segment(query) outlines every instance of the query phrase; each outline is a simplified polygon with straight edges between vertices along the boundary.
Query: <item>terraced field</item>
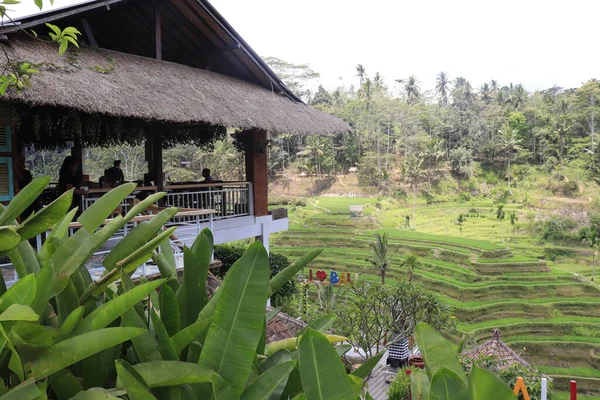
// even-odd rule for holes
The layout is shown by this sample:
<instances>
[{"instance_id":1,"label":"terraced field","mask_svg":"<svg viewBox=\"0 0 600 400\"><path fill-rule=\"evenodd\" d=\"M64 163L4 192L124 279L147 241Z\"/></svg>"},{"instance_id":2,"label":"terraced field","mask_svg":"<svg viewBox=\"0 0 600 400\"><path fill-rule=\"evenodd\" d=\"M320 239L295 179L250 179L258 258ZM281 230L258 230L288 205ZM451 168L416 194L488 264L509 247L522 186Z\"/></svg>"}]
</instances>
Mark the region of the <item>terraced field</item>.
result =
<instances>
[{"instance_id":1,"label":"terraced field","mask_svg":"<svg viewBox=\"0 0 600 400\"><path fill-rule=\"evenodd\" d=\"M577 379L580 390L587 393L586 399L600 399L600 291L598 286L590 282L591 267L585 256L559 262L547 262L544 258L544 248L523 233L513 232L509 222L497 220L491 206L469 207L432 207L418 211L417 225L412 231L402 227L408 209L370 199L317 198L308 206L290 210L290 230L274 238L273 250L294 259L315 248L324 248L324 252L312 265L313 269L321 268L359 274L359 279L380 280L369 261L369 245L374 233L388 232L392 256L392 267L385 282L393 283L404 278L407 272L398 266L406 253L419 255L421 265L414 272L414 281L435 293L452 308L459 321L458 330L452 337L457 342L465 335L477 340L484 340L490 337L494 328L500 328L504 340L541 371L553 377L556 389L567 390L569 379ZM461 233L453 222L460 213L471 213ZM353 204L364 204L364 217L351 217L348 210ZM563 392L558 398L567 398Z\"/></svg>"}]
</instances>

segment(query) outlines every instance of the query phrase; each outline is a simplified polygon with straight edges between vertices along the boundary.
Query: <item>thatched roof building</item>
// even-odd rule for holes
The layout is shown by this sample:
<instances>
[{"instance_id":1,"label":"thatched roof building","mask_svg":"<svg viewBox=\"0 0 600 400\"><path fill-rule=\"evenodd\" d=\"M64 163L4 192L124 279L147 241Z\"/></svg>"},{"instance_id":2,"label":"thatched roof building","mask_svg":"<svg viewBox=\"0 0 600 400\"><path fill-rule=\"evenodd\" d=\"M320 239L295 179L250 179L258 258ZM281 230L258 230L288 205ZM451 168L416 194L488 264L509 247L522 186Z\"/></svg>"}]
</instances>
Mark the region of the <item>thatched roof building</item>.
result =
<instances>
[{"instance_id":1,"label":"thatched roof building","mask_svg":"<svg viewBox=\"0 0 600 400\"><path fill-rule=\"evenodd\" d=\"M513 365L531 366L520 355L513 350L500 339L501 334L500 330L495 329L491 339L476 347L462 353L471 359L477 359L483 357L492 356L497 358L499 362L499 368L507 368Z\"/></svg>"},{"instance_id":2,"label":"thatched roof building","mask_svg":"<svg viewBox=\"0 0 600 400\"><path fill-rule=\"evenodd\" d=\"M345 132L350 128L345 122L288 97L241 79L185 65L134 55L83 46L78 50L72 50L64 56L59 55L55 44L21 36L11 40L6 52L11 60L27 61L39 65L40 74L33 77L32 87L21 94L12 91L3 99L35 107L59 107L88 114L101 114L107 116L181 125L192 125L205 124L248 129L256 128L274 132L285 132L309 134Z\"/></svg>"},{"instance_id":3,"label":"thatched roof building","mask_svg":"<svg viewBox=\"0 0 600 400\"><path fill-rule=\"evenodd\" d=\"M287 87L206 0L173 0L155 1L133 0L93 0L65 8L23 18L12 24L0 27L0 34L8 35L6 50L11 62L31 62L42 72L32 78L32 87L21 94L11 93L0 100L20 103L33 107L51 107L104 116L189 126L204 125L308 134L345 132L351 128L341 120L307 106ZM51 23L62 27L73 26L83 32L80 49L73 48L60 57L56 43L29 38L23 33L32 28L42 38L50 32L44 23Z\"/></svg>"}]
</instances>

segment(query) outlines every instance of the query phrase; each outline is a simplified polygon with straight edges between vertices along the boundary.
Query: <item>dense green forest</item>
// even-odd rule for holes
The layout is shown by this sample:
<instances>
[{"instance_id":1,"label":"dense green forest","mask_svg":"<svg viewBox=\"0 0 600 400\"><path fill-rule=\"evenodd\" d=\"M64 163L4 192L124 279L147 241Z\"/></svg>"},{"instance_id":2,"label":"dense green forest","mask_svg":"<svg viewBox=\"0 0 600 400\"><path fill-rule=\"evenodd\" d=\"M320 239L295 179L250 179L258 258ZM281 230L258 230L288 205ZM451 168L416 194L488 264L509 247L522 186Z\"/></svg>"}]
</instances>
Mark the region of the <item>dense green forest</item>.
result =
<instances>
[{"instance_id":1,"label":"dense green forest","mask_svg":"<svg viewBox=\"0 0 600 400\"><path fill-rule=\"evenodd\" d=\"M389 82L378 73L371 74L361 65L356 66L356 82L349 85L343 81L336 89L328 91L322 86L312 92L307 88L318 75L305 65L295 65L269 58L270 64L289 86L312 106L342 118L353 126L354 132L330 137L306 137L295 135L282 135L272 138L271 170L293 169L316 174L346 171L353 166L358 166L361 178L383 186L389 181L392 169L402 170L405 183L430 182L442 162L447 162L455 177L470 178L474 173L474 161L502 167L507 184L520 170L513 165L533 165L563 178L568 170L576 170L593 178L599 173L598 135L595 126L600 113L600 82L593 79L574 89L555 87L529 93L521 84L504 84L491 80L475 89L465 77L451 77L443 71L430 80L436 90L423 90L424 84L415 75Z\"/></svg>"},{"instance_id":2,"label":"dense green forest","mask_svg":"<svg viewBox=\"0 0 600 400\"><path fill-rule=\"evenodd\" d=\"M405 187L417 188L429 196L446 170L461 181L468 181L476 172L476 165L493 168L509 186L533 168L556 177L557 182L568 181L569 172L587 181L600 173L600 160L596 122L600 117L600 82L593 79L576 88L567 89L556 87L530 92L520 84L504 84L491 80L475 89L466 78L449 76L443 72L425 82L414 76L389 81L377 73L370 74L362 65L356 66L356 82L342 82L332 91L319 86L317 90L310 90L319 74L305 65L294 65L273 57L266 57L266 61L292 90L312 106L342 118L352 126L353 132L328 136L310 136L290 134L270 134L269 171L273 175L281 173L329 174L346 173L352 167L358 167L361 184L392 192ZM202 168L210 167L221 180L243 180L243 155L237 151L232 138L217 143L211 152L192 146L181 145L164 152L166 178L170 181L189 181L199 179ZM85 173L96 179L117 159L121 159L127 179L140 179L146 169L143 147L118 146L113 148L87 149L85 156ZM64 153L31 152L27 160L35 175L46 174L56 176ZM426 83L435 89L425 91Z\"/></svg>"}]
</instances>

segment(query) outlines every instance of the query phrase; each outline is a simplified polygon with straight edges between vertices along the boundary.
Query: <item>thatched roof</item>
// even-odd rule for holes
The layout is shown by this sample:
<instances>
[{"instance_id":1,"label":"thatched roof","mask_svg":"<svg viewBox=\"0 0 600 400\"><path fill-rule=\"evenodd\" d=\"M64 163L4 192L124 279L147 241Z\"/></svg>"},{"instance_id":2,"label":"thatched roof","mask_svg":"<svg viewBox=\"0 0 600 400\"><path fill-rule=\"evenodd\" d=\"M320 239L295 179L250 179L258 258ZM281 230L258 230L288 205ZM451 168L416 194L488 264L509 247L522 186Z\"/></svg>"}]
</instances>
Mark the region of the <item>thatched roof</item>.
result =
<instances>
[{"instance_id":1,"label":"thatched roof","mask_svg":"<svg viewBox=\"0 0 600 400\"><path fill-rule=\"evenodd\" d=\"M61 107L89 114L96 114L182 125L207 124L246 129L256 128L271 131L309 134L338 133L350 130L349 126L341 120L279 94L242 80L196 68L134 55L87 47L59 56L55 44L14 36L10 41L7 50L11 61L26 61L37 65L41 73L32 78L32 87L21 94L11 92L1 99L22 103L30 106Z\"/></svg>"},{"instance_id":2,"label":"thatched roof","mask_svg":"<svg viewBox=\"0 0 600 400\"><path fill-rule=\"evenodd\" d=\"M464 352L463 354L472 359L477 359L481 357L492 356L498 359L500 368L507 368L513 365L520 364L524 366L531 366L526 361L521 358L521 356L504 343L500 338L501 332L497 328L493 332L493 337L484 343L470 350Z\"/></svg>"}]
</instances>

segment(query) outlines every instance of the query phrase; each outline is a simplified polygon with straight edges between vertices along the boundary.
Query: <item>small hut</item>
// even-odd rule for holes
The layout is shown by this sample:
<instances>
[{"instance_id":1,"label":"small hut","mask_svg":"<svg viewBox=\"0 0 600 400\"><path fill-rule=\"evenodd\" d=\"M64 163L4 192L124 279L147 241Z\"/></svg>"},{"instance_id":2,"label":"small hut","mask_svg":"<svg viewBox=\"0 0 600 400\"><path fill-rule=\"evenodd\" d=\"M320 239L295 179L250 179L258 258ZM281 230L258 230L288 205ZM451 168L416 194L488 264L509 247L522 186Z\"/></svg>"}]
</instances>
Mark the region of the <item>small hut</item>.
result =
<instances>
[{"instance_id":1,"label":"small hut","mask_svg":"<svg viewBox=\"0 0 600 400\"><path fill-rule=\"evenodd\" d=\"M471 359L479 359L477 358L492 356L497 358L499 363L498 367L502 369L511 367L511 366L519 364L530 368L530 364L525 361L518 353L513 350L500 339L501 333L500 329L494 329L492 338L480 345L470 350L463 352L464 355Z\"/></svg>"}]
</instances>

